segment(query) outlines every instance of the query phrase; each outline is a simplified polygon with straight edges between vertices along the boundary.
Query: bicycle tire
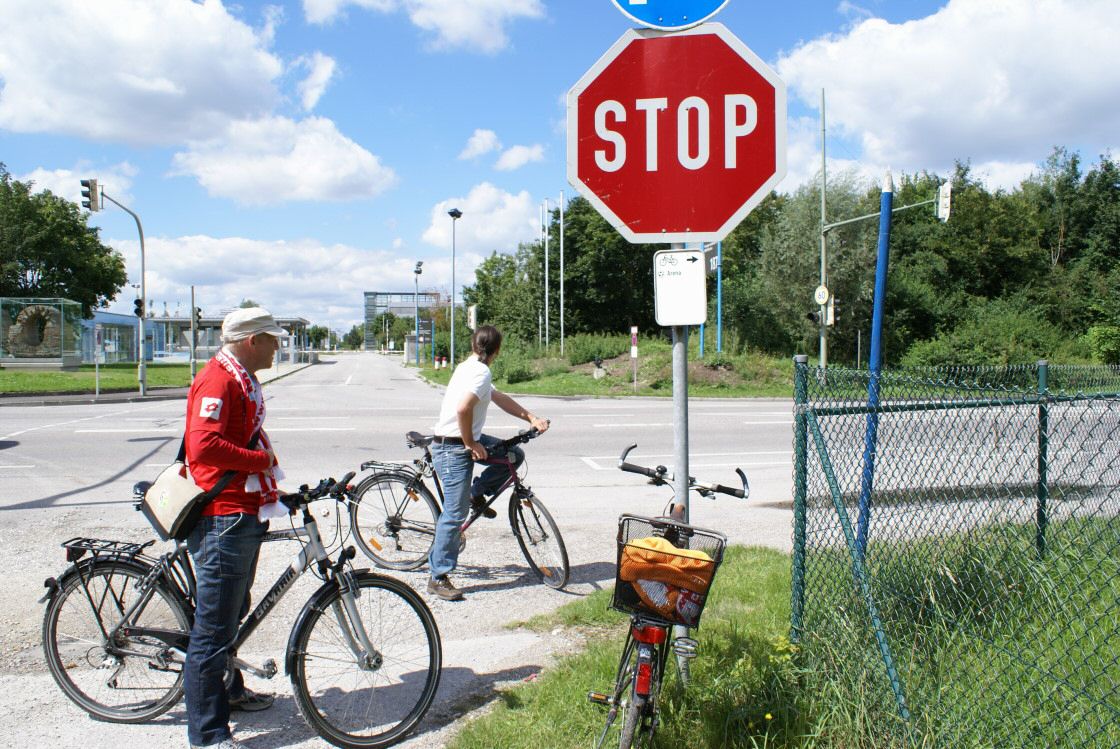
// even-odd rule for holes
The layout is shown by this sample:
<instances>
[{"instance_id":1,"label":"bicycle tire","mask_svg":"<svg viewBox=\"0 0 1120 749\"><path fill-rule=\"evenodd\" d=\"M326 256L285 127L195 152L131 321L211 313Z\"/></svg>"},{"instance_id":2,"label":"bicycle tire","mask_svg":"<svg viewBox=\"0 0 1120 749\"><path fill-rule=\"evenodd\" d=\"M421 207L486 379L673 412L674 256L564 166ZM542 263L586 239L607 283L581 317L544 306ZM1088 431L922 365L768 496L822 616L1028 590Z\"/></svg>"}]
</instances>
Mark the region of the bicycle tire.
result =
<instances>
[{"instance_id":1,"label":"bicycle tire","mask_svg":"<svg viewBox=\"0 0 1120 749\"><path fill-rule=\"evenodd\" d=\"M633 695L628 703L619 735L619 749L631 749L635 746L634 741L637 736L640 740L643 734L640 729L647 699L643 696Z\"/></svg>"},{"instance_id":2,"label":"bicycle tire","mask_svg":"<svg viewBox=\"0 0 1120 749\"><path fill-rule=\"evenodd\" d=\"M350 511L352 531L362 552L380 567L397 570L417 569L426 563L435 538L435 527L439 512L438 505L426 486L414 476L404 473L379 473L366 478L353 490Z\"/></svg>"},{"instance_id":3,"label":"bicycle tire","mask_svg":"<svg viewBox=\"0 0 1120 749\"><path fill-rule=\"evenodd\" d=\"M568 582L570 570L566 547L559 529L548 510L534 494L530 492L519 497L516 493L510 497L509 518L511 527L526 560L535 574L546 586L556 589L562 588Z\"/></svg>"},{"instance_id":4,"label":"bicycle tire","mask_svg":"<svg viewBox=\"0 0 1120 749\"><path fill-rule=\"evenodd\" d=\"M146 577L147 568L141 564L112 560L99 560L85 564L81 572L64 576L45 613L43 627L43 643L47 664L53 678L68 698L96 719L118 723L138 723L148 721L164 713L178 702L183 692L182 655L173 661L171 650L164 641L118 635L111 647L102 632L112 630L135 597L141 595L136 585ZM179 596L158 580L152 588L152 597L131 621L131 625L179 630L189 635L190 621L186 605ZM120 653L123 647L131 651L150 652L149 656Z\"/></svg>"},{"instance_id":5,"label":"bicycle tire","mask_svg":"<svg viewBox=\"0 0 1120 749\"><path fill-rule=\"evenodd\" d=\"M297 704L306 721L326 742L349 749L386 747L397 742L418 724L432 703L440 679L442 664L442 647L436 623L426 604L409 586L397 580L370 573L354 574L355 601L367 636L384 660L373 671L362 668L347 645L342 628L352 626L343 606L341 588L335 587L309 601L293 632L291 679Z\"/></svg>"}]
</instances>

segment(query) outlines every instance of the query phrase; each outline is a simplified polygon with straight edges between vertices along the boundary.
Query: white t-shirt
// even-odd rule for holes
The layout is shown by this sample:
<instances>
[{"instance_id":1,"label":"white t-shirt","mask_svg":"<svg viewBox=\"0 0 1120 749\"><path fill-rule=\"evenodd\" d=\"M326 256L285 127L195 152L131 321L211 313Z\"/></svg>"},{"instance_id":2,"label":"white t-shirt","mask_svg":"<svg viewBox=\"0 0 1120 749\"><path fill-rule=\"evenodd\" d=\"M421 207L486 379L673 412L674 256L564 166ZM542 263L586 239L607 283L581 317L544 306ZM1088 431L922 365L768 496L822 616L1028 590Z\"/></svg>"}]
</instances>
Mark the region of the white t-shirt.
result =
<instances>
[{"instance_id":1,"label":"white t-shirt","mask_svg":"<svg viewBox=\"0 0 1120 749\"><path fill-rule=\"evenodd\" d=\"M462 437L459 426L457 410L466 396L472 394L479 398L473 409L472 424L473 439L477 441L481 435L493 390L491 373L489 367L480 361L476 355L472 356L457 366L450 380L442 402L439 418L432 431L435 435L443 437Z\"/></svg>"}]
</instances>

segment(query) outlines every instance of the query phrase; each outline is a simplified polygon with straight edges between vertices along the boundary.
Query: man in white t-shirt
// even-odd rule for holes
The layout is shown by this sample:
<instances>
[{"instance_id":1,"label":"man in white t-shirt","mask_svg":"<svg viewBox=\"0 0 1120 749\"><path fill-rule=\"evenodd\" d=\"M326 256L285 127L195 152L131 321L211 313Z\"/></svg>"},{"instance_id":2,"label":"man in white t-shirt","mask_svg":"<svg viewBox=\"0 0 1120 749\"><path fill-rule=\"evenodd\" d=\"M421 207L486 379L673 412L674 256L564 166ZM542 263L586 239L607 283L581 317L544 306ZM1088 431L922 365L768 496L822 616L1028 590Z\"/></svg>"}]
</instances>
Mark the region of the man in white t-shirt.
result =
<instances>
[{"instance_id":1,"label":"man in white t-shirt","mask_svg":"<svg viewBox=\"0 0 1120 749\"><path fill-rule=\"evenodd\" d=\"M435 440L432 446L433 465L444 490L444 508L437 521L435 539L429 556L430 578L427 592L449 601L462 600L462 592L449 581L448 575L456 566L460 543L459 532L469 510L472 497L481 498L499 487L508 470L501 466L489 466L472 485L474 461L487 459L487 444L491 446L500 440L481 433L491 401L504 411L526 421L541 432L548 430L549 422L532 414L509 396L493 388L489 366L500 351L502 335L495 327L486 325L475 330L471 342L473 355L455 368L443 399L439 419L434 428ZM517 465L525 457L517 447L508 453ZM495 512L488 510L485 514L492 518Z\"/></svg>"}]
</instances>

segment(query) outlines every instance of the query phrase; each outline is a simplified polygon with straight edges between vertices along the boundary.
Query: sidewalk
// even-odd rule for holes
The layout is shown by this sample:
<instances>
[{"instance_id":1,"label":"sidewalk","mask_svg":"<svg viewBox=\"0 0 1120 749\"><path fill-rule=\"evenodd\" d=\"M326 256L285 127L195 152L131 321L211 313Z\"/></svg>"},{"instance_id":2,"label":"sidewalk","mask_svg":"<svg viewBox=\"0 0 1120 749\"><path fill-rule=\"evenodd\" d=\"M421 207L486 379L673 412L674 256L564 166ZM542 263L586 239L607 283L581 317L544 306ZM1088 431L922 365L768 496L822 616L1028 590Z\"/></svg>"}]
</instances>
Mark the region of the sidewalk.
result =
<instances>
[{"instance_id":1,"label":"sidewalk","mask_svg":"<svg viewBox=\"0 0 1120 749\"><path fill-rule=\"evenodd\" d=\"M166 400L184 399L188 392L188 386L174 388L149 388L147 394L141 397L137 391L103 393L98 396L88 393L34 394L15 396L0 395L0 407L9 406L87 405L86 404L147 402ZM257 375L262 384L291 375L311 365L307 363L292 364L286 363L259 372Z\"/></svg>"}]
</instances>

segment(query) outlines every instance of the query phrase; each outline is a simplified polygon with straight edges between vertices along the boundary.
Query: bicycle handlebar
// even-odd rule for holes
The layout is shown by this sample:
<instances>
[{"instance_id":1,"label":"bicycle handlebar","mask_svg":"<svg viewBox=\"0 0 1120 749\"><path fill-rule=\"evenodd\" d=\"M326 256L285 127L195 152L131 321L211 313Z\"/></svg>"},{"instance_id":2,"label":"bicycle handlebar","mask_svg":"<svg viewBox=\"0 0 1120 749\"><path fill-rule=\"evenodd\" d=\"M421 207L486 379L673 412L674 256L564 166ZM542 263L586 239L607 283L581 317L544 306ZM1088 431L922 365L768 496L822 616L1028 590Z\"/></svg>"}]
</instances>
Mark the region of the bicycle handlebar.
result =
<instances>
[{"instance_id":1,"label":"bicycle handlebar","mask_svg":"<svg viewBox=\"0 0 1120 749\"><path fill-rule=\"evenodd\" d=\"M620 470L646 476L656 485L671 484L675 477L665 465L659 465L654 468L650 468L627 462L627 456L638 446L634 444L626 448L619 457L618 466ZM742 483L742 488L734 488L715 483L702 482L691 476L688 477L689 489L694 489L703 494L722 493L742 499L749 497L749 483L742 469L736 466L735 470Z\"/></svg>"},{"instance_id":2,"label":"bicycle handlebar","mask_svg":"<svg viewBox=\"0 0 1120 749\"><path fill-rule=\"evenodd\" d=\"M488 452L502 451L503 452L516 445L526 443L540 435L542 433L537 428L533 427L523 431L512 437L501 441L490 450ZM550 419L545 422L550 424Z\"/></svg>"},{"instance_id":3,"label":"bicycle handlebar","mask_svg":"<svg viewBox=\"0 0 1120 749\"><path fill-rule=\"evenodd\" d=\"M305 484L300 486L297 492L281 495L278 499L292 512L315 501L328 496L339 501L343 501L343 493L347 490L349 482L356 474L352 471L344 475L342 479L338 480L327 478L322 479L316 487L310 488Z\"/></svg>"}]
</instances>

